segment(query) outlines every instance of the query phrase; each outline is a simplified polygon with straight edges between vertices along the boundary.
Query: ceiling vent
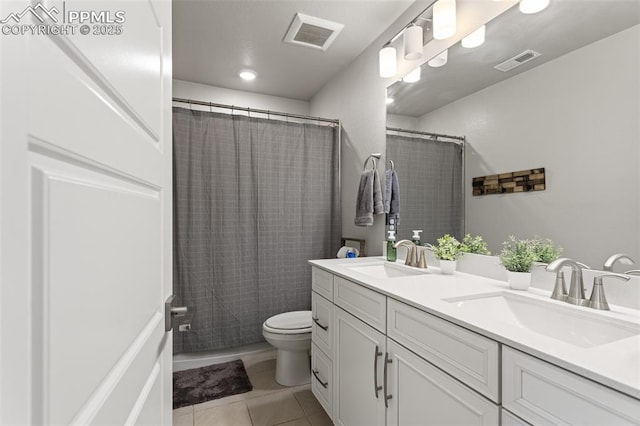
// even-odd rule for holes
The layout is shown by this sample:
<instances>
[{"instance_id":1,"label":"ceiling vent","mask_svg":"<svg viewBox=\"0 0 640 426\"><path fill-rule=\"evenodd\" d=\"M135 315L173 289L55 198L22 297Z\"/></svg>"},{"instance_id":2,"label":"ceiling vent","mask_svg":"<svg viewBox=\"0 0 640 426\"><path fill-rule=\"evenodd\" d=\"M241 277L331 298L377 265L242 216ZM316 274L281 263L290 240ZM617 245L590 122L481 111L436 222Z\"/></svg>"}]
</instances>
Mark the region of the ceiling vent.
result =
<instances>
[{"instance_id":1,"label":"ceiling vent","mask_svg":"<svg viewBox=\"0 0 640 426\"><path fill-rule=\"evenodd\" d=\"M293 20L285 37L284 41L289 43L296 44L322 50L326 50L333 42L345 25L299 13L297 13Z\"/></svg>"},{"instance_id":2,"label":"ceiling vent","mask_svg":"<svg viewBox=\"0 0 640 426\"><path fill-rule=\"evenodd\" d=\"M527 50L493 67L496 69L505 72L507 72L541 55L542 54L532 50Z\"/></svg>"}]
</instances>

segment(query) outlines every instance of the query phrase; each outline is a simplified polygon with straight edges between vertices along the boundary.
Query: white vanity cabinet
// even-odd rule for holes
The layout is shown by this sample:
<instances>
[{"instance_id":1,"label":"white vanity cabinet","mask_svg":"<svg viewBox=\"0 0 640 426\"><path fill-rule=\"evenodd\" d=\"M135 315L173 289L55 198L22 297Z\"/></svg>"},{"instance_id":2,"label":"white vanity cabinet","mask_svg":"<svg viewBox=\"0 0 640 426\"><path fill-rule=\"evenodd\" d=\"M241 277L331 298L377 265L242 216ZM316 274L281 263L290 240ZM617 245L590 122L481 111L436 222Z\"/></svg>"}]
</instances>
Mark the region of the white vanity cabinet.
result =
<instances>
[{"instance_id":1,"label":"white vanity cabinet","mask_svg":"<svg viewBox=\"0 0 640 426\"><path fill-rule=\"evenodd\" d=\"M519 426L545 424L582 425L640 425L640 401L624 394L540 359L511 348L494 340L355 282L314 267L314 281L313 306L314 316L327 330L314 324L312 336L312 367L316 377L312 377L312 390L337 426L401 426L454 424L461 425L506 425Z\"/></svg>"},{"instance_id":2,"label":"white vanity cabinet","mask_svg":"<svg viewBox=\"0 0 640 426\"><path fill-rule=\"evenodd\" d=\"M503 406L526 421L534 424L611 425L640 425L640 401L615 391L546 362L505 346L503 350Z\"/></svg>"},{"instance_id":3,"label":"white vanity cabinet","mask_svg":"<svg viewBox=\"0 0 640 426\"><path fill-rule=\"evenodd\" d=\"M405 314L413 317L421 324L429 323L433 316L388 298L384 295L338 276L333 276L333 346L330 363L333 369L332 382L333 403L329 412L335 425L348 426L455 424L474 425L498 425L500 413L498 406L420 357L432 357L422 347L408 349L387 336L388 313L399 319L394 329L404 331L406 335L411 335L411 331L403 326L411 324L397 313L404 306L409 309ZM466 367L460 364L468 355L450 354L461 370L473 372L478 369L483 372L485 381L497 385L497 344L488 350L483 346L478 361L471 356L473 364ZM321 334L312 334L313 344L311 349L320 355L312 357L315 367L322 365L324 353L318 348L323 345ZM321 378L312 377L312 390L319 400L332 388ZM457 343L462 337L456 334L457 326L443 322L437 332L443 333L442 326L453 327L444 335L454 335ZM455 352L461 349L450 342L447 348ZM485 375L494 373L496 377L489 380ZM389 302L395 304L394 310L388 307ZM315 309L319 305L316 300L312 304ZM490 363L491 367L483 367L483 363ZM320 367L312 369L319 374ZM314 299L320 296L314 293ZM326 404L321 401L326 410Z\"/></svg>"}]
</instances>

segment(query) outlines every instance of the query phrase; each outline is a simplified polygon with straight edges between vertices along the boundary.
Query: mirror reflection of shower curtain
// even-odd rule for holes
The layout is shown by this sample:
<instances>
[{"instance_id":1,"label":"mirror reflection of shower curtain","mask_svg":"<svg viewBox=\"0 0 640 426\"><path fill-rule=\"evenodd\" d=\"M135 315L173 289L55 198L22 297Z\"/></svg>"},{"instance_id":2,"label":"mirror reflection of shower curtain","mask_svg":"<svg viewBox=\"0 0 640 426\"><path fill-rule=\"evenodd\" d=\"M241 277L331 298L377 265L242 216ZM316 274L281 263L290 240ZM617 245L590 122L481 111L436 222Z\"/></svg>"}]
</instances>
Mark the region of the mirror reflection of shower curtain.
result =
<instances>
[{"instance_id":1,"label":"mirror reflection of shower curtain","mask_svg":"<svg viewBox=\"0 0 640 426\"><path fill-rule=\"evenodd\" d=\"M386 160L393 160L398 177L400 189L400 223L398 227L397 237L411 239L413 229L423 229L421 242L435 243L436 239L447 233L461 240L464 231L463 190L462 186L463 170L463 149L460 144L399 135L387 134Z\"/></svg>"},{"instance_id":2,"label":"mirror reflection of shower curtain","mask_svg":"<svg viewBox=\"0 0 640 426\"><path fill-rule=\"evenodd\" d=\"M337 129L333 127L295 123L192 110L174 107L173 119L174 161L174 289L178 304L196 308L190 332L174 332L174 353L205 351L239 346L263 341L262 322L269 317L280 312L310 309L311 277L308 259L334 257L340 242L339 182Z\"/></svg>"}]
</instances>

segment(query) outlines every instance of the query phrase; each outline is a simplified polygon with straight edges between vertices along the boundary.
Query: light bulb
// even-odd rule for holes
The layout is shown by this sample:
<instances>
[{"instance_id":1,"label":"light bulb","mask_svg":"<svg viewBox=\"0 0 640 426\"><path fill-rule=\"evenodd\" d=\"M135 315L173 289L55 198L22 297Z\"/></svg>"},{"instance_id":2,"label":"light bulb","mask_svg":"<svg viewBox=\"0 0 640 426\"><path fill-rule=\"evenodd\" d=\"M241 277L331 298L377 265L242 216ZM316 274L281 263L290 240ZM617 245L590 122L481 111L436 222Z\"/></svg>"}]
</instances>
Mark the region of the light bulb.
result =
<instances>
[{"instance_id":1,"label":"light bulb","mask_svg":"<svg viewBox=\"0 0 640 426\"><path fill-rule=\"evenodd\" d=\"M422 27L416 25L412 25L404 30L404 58L408 60L417 60L422 57L423 47L423 31Z\"/></svg>"},{"instance_id":2,"label":"light bulb","mask_svg":"<svg viewBox=\"0 0 640 426\"><path fill-rule=\"evenodd\" d=\"M396 57L396 49L391 46L385 46L380 50L379 55L379 72L381 77L386 78L393 77L396 73L397 68Z\"/></svg>"},{"instance_id":3,"label":"light bulb","mask_svg":"<svg viewBox=\"0 0 640 426\"><path fill-rule=\"evenodd\" d=\"M413 83L419 81L421 76L421 67L419 66L412 71L404 77L403 76L403 81L407 83Z\"/></svg>"},{"instance_id":4,"label":"light bulb","mask_svg":"<svg viewBox=\"0 0 640 426\"><path fill-rule=\"evenodd\" d=\"M456 31L456 0L439 0L433 7L433 38L439 40L448 38L454 35Z\"/></svg>"},{"instance_id":5,"label":"light bulb","mask_svg":"<svg viewBox=\"0 0 640 426\"><path fill-rule=\"evenodd\" d=\"M461 45L466 48L474 48L479 46L483 44L485 40L485 35L486 29L485 24L470 34L466 37L461 40Z\"/></svg>"},{"instance_id":6,"label":"light bulb","mask_svg":"<svg viewBox=\"0 0 640 426\"><path fill-rule=\"evenodd\" d=\"M428 65L435 68L438 67L444 66L447 62L448 58L448 50L444 50L444 51L440 53L440 54L428 61Z\"/></svg>"},{"instance_id":7,"label":"light bulb","mask_svg":"<svg viewBox=\"0 0 640 426\"><path fill-rule=\"evenodd\" d=\"M243 80L250 81L255 79L257 75L254 71L248 70L244 70L240 72L239 75Z\"/></svg>"},{"instance_id":8,"label":"light bulb","mask_svg":"<svg viewBox=\"0 0 640 426\"><path fill-rule=\"evenodd\" d=\"M541 11L545 9L549 4L551 0L521 0L519 5L519 9L522 13L527 14L533 14Z\"/></svg>"}]
</instances>

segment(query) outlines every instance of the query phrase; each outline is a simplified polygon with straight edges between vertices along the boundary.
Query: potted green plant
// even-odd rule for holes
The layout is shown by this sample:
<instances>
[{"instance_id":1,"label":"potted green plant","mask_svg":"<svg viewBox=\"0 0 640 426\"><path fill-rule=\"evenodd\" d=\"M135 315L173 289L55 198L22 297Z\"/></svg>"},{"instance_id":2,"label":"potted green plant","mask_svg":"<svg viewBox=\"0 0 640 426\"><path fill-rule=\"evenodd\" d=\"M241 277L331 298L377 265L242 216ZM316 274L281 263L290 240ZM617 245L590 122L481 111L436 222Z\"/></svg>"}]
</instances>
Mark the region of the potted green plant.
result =
<instances>
[{"instance_id":1,"label":"potted green plant","mask_svg":"<svg viewBox=\"0 0 640 426\"><path fill-rule=\"evenodd\" d=\"M555 246L552 240L548 239L544 239L536 235L532 241L531 240L535 256L535 262L538 262L546 264L550 263L560 257L563 249L559 246Z\"/></svg>"},{"instance_id":2,"label":"potted green plant","mask_svg":"<svg viewBox=\"0 0 640 426\"><path fill-rule=\"evenodd\" d=\"M440 269L443 274L453 274L456 268L456 262L459 257L462 256L461 247L462 244L454 237L449 234L445 234L445 235L437 239L437 244L432 246L434 255L440 262Z\"/></svg>"},{"instance_id":3,"label":"potted green plant","mask_svg":"<svg viewBox=\"0 0 640 426\"><path fill-rule=\"evenodd\" d=\"M461 251L465 253L477 254L486 255L491 255L486 243L480 235L473 236L470 234L466 234L463 239L461 246Z\"/></svg>"},{"instance_id":4,"label":"potted green plant","mask_svg":"<svg viewBox=\"0 0 640 426\"><path fill-rule=\"evenodd\" d=\"M511 288L518 290L524 290L528 289L531 279L531 270L533 263L536 259L536 255L534 249L534 245L531 240L522 239L524 240L517 239L513 236L509 236L509 239L503 243L503 247L499 257L502 264L508 271L508 281Z\"/></svg>"}]
</instances>

